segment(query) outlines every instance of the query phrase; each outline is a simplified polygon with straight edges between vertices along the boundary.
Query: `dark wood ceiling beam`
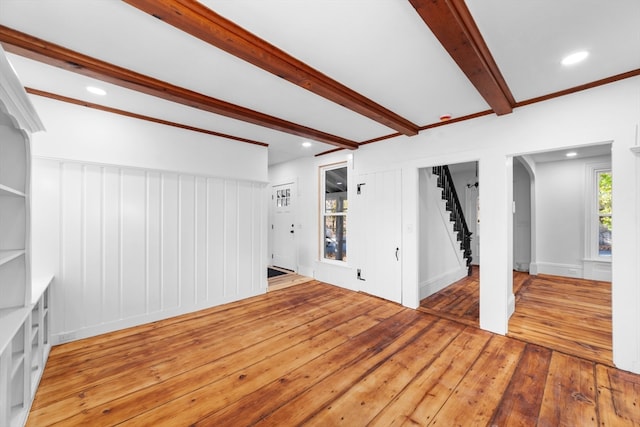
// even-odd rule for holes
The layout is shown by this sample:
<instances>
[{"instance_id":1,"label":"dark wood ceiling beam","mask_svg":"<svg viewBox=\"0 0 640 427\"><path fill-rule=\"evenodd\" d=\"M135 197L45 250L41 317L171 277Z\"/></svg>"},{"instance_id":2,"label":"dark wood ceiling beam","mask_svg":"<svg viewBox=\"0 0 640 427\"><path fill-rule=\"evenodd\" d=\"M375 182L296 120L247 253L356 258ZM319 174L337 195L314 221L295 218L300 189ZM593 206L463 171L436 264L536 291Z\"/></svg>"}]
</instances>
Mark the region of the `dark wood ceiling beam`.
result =
<instances>
[{"instance_id":1,"label":"dark wood ceiling beam","mask_svg":"<svg viewBox=\"0 0 640 427\"><path fill-rule=\"evenodd\" d=\"M623 80L629 78L640 76L640 69L636 69L628 72L622 73L568 89L552 93L527 100L517 102L514 108L518 108L579 92ZM423 126L421 126L420 131L423 131L460 122L474 119L492 114L492 109L478 112L444 121L434 123ZM395 133L364 141L359 142L360 146L385 140L401 136L399 133ZM336 148L316 154L315 157L318 157L336 152L342 149Z\"/></svg>"},{"instance_id":2,"label":"dark wood ceiling beam","mask_svg":"<svg viewBox=\"0 0 640 427\"><path fill-rule=\"evenodd\" d=\"M268 128L333 145L341 148L358 149L359 143L252 110L195 92L88 56L0 25L0 41L6 51L83 75L184 105Z\"/></svg>"},{"instance_id":3,"label":"dark wood ceiling beam","mask_svg":"<svg viewBox=\"0 0 640 427\"><path fill-rule=\"evenodd\" d=\"M418 126L413 123L325 75L218 14L195 0L123 0L127 3L189 34L290 82L406 135L410 136L418 134Z\"/></svg>"},{"instance_id":4,"label":"dark wood ceiling beam","mask_svg":"<svg viewBox=\"0 0 640 427\"><path fill-rule=\"evenodd\" d=\"M267 143L248 139L235 136L175 122L144 115L136 113L86 101L28 87L25 88L27 93L38 96L93 109L136 119L173 127L232 140L257 145L264 147L269 147Z\"/></svg>"},{"instance_id":5,"label":"dark wood ceiling beam","mask_svg":"<svg viewBox=\"0 0 640 427\"><path fill-rule=\"evenodd\" d=\"M496 114L500 115L511 113L515 104L515 100L491 54L483 38L463 0L409 0L412 5L436 37Z\"/></svg>"},{"instance_id":6,"label":"dark wood ceiling beam","mask_svg":"<svg viewBox=\"0 0 640 427\"><path fill-rule=\"evenodd\" d=\"M545 95L522 101L516 103L515 107L520 107L536 103L545 101L567 95L590 89L622 80L633 77L640 76L640 68L619 74L595 81L584 84Z\"/></svg>"}]
</instances>

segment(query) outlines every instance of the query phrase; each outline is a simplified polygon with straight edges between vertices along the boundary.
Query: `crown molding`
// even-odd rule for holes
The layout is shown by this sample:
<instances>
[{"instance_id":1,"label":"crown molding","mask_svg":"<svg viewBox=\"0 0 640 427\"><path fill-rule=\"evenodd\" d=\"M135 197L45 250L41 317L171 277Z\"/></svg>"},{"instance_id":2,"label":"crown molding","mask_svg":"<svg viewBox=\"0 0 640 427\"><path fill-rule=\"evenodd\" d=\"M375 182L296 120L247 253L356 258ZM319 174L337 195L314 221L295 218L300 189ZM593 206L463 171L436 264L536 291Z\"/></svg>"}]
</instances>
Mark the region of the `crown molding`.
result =
<instances>
[{"instance_id":1,"label":"crown molding","mask_svg":"<svg viewBox=\"0 0 640 427\"><path fill-rule=\"evenodd\" d=\"M6 56L5 52L0 45L0 110L8 114L17 127L31 133L46 130L37 113L18 77Z\"/></svg>"}]
</instances>

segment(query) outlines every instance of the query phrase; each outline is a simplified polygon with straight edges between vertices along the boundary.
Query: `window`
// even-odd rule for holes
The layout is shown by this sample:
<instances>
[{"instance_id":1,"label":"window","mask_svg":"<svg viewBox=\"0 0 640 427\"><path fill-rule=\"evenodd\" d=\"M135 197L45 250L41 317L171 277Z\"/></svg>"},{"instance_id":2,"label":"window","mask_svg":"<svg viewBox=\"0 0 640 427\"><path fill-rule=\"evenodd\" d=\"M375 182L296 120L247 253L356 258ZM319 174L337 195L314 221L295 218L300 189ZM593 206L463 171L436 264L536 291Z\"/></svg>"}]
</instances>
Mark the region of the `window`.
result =
<instances>
[{"instance_id":1,"label":"window","mask_svg":"<svg viewBox=\"0 0 640 427\"><path fill-rule=\"evenodd\" d=\"M603 257L610 257L612 249L612 199L611 195L612 185L612 174L610 170L600 170L596 171L597 195L597 208L598 244L598 256Z\"/></svg>"},{"instance_id":2,"label":"window","mask_svg":"<svg viewBox=\"0 0 640 427\"><path fill-rule=\"evenodd\" d=\"M280 208L281 207L286 207L290 206L290 188L285 188L287 189L281 189L277 190L276 195L276 207Z\"/></svg>"},{"instance_id":3,"label":"window","mask_svg":"<svg viewBox=\"0 0 640 427\"><path fill-rule=\"evenodd\" d=\"M323 167L320 169L321 189L321 224L322 234L321 238L323 259L347 262L347 218L348 206L347 173L348 168L344 162L342 164Z\"/></svg>"}]
</instances>

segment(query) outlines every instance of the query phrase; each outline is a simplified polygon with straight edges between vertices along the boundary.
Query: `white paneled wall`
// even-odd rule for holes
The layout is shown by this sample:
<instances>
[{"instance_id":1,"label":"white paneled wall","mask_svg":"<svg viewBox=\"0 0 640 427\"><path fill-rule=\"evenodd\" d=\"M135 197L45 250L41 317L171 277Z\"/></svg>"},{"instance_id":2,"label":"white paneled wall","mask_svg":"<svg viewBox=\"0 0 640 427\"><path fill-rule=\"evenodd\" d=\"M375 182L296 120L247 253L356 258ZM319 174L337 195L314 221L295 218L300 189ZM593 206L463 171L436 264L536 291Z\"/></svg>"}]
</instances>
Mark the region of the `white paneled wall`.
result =
<instances>
[{"instance_id":1,"label":"white paneled wall","mask_svg":"<svg viewBox=\"0 0 640 427\"><path fill-rule=\"evenodd\" d=\"M36 158L34 162L33 192L36 212L33 219L35 230L48 230L47 247L35 248L36 264L53 265L56 271L52 297L56 312L52 324L54 343L72 340L179 314L263 293L266 289L266 184L133 168ZM59 261L49 259L58 250ZM46 194L60 195L54 198Z\"/></svg>"}]
</instances>

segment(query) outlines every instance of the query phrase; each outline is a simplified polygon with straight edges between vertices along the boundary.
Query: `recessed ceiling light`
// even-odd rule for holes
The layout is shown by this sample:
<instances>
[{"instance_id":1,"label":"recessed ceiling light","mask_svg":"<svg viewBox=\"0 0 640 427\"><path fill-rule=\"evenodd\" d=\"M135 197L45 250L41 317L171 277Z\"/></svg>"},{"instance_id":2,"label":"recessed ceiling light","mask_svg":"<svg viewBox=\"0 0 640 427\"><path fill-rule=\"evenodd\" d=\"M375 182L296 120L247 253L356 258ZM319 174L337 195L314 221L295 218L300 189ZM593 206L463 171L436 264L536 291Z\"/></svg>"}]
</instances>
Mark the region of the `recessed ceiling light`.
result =
<instances>
[{"instance_id":1,"label":"recessed ceiling light","mask_svg":"<svg viewBox=\"0 0 640 427\"><path fill-rule=\"evenodd\" d=\"M106 91L103 89L97 87L91 86L87 86L86 89L89 92L93 94L102 96L106 95Z\"/></svg>"},{"instance_id":2,"label":"recessed ceiling light","mask_svg":"<svg viewBox=\"0 0 640 427\"><path fill-rule=\"evenodd\" d=\"M441 122L451 120L452 116L451 114L445 113L447 114L442 114L439 118L439 119Z\"/></svg>"},{"instance_id":3,"label":"recessed ceiling light","mask_svg":"<svg viewBox=\"0 0 640 427\"><path fill-rule=\"evenodd\" d=\"M583 61L584 60L588 57L589 53L590 52L584 51L579 51L566 56L561 61L562 65L567 66L576 64Z\"/></svg>"},{"instance_id":4,"label":"recessed ceiling light","mask_svg":"<svg viewBox=\"0 0 640 427\"><path fill-rule=\"evenodd\" d=\"M308 148L312 146L312 143L307 141L303 142L302 145L303 147Z\"/></svg>"},{"instance_id":5,"label":"recessed ceiling light","mask_svg":"<svg viewBox=\"0 0 640 427\"><path fill-rule=\"evenodd\" d=\"M574 151L566 153L566 157L573 157L577 156L577 152L572 152Z\"/></svg>"}]
</instances>

